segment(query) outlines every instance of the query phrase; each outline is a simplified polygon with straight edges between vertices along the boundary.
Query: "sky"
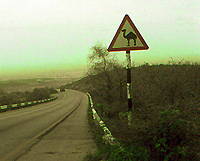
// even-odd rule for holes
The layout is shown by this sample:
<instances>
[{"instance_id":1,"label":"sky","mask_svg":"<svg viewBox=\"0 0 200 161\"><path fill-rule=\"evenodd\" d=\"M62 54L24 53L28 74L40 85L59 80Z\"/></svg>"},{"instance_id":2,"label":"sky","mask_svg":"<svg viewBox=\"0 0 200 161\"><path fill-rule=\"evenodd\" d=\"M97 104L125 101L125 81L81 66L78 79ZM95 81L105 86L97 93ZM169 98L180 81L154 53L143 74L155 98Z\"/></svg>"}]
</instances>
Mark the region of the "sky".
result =
<instances>
[{"instance_id":1,"label":"sky","mask_svg":"<svg viewBox=\"0 0 200 161\"><path fill-rule=\"evenodd\" d=\"M10 73L38 71L44 71L54 69L64 69L71 70L75 69L79 70L86 69L88 62L87 57L90 52L91 47L99 43L104 46L108 47L114 36L125 14L128 14L148 45L150 50L132 51L131 54L132 61L137 65L143 64L144 62L153 63L167 63L172 57L175 61L179 61L184 58L184 61L199 62L200 58L200 5L199 0L131 0L40 0L0 0L0 75L4 73ZM125 51L120 52L113 52L110 54L115 54L121 62L126 60Z\"/></svg>"}]
</instances>

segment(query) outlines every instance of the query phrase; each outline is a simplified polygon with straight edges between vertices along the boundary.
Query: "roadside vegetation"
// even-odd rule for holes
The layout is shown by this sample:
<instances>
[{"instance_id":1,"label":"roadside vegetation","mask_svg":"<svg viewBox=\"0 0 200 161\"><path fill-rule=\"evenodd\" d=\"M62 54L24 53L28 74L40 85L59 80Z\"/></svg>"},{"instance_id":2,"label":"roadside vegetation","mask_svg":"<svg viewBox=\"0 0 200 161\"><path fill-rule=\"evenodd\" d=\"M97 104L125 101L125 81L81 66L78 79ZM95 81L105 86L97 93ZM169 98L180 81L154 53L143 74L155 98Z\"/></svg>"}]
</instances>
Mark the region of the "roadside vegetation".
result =
<instances>
[{"instance_id":1,"label":"roadside vegetation","mask_svg":"<svg viewBox=\"0 0 200 161\"><path fill-rule=\"evenodd\" d=\"M28 91L22 92L9 92L9 93L2 89L0 89L0 106L2 105L6 105L15 104L23 102L34 101L45 99L51 98L50 97L50 95L58 92L55 89L46 87L47 88L35 88L32 92Z\"/></svg>"},{"instance_id":2,"label":"roadside vegetation","mask_svg":"<svg viewBox=\"0 0 200 161\"><path fill-rule=\"evenodd\" d=\"M106 145L102 146L101 131L90 124L94 134L96 134L96 139L101 146L99 152L94 155L88 155L88 157L97 159L104 157L104 160L135 160L146 160L150 161L159 160L167 161L171 160L175 161L180 160L200 160L200 73L200 64L187 62L174 62L173 59L166 64L156 64L150 65L147 63L137 67L132 67L132 89L131 89L133 101L132 117L130 126L128 126L127 114L128 114L126 90L126 68L119 62L115 56L111 56L106 50L106 48L100 45L93 46L88 57L90 69L87 76L78 81L63 86L63 88L68 88L90 93L93 99L94 107L106 125L111 131L113 136L123 145L125 151L121 151L117 148Z\"/></svg>"}]
</instances>

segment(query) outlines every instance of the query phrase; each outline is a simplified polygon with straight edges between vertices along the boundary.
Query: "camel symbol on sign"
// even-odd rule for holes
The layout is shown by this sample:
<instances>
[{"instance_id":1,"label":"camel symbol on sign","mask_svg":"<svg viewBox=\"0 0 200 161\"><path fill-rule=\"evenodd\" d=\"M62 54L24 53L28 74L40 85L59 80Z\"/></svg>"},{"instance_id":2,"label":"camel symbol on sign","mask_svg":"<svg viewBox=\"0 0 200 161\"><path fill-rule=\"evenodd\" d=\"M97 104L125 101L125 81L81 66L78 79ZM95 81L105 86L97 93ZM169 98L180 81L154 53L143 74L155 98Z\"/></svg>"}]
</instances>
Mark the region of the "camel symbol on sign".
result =
<instances>
[{"instance_id":1,"label":"camel symbol on sign","mask_svg":"<svg viewBox=\"0 0 200 161\"><path fill-rule=\"evenodd\" d=\"M123 29L122 32L123 32L123 36L126 40L127 38L128 44L127 46L130 46L130 40L133 39L134 41L134 47L136 45L136 41L137 37L133 32L130 32L126 35L125 36L126 30L127 29Z\"/></svg>"}]
</instances>

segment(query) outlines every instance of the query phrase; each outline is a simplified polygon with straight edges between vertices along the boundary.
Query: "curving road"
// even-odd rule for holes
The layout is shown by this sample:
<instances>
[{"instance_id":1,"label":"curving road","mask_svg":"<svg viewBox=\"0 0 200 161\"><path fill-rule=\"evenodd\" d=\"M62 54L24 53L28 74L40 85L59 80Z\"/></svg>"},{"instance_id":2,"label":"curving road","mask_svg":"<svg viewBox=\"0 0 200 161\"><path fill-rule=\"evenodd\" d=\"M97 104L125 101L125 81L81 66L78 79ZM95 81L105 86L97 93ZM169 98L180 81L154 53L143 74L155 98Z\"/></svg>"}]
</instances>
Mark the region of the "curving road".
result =
<instances>
[{"instance_id":1,"label":"curving road","mask_svg":"<svg viewBox=\"0 0 200 161\"><path fill-rule=\"evenodd\" d=\"M29 150L31 146L37 143L37 139L42 135L46 135L48 133L47 130L54 129L55 122L60 122L59 118L65 117L71 113L75 108L79 106L84 96L84 101L87 101L85 94L77 91L69 90L68 91L57 94L58 97L59 98L51 102L38 105L26 108L0 113L0 160L14 160L18 158Z\"/></svg>"}]
</instances>

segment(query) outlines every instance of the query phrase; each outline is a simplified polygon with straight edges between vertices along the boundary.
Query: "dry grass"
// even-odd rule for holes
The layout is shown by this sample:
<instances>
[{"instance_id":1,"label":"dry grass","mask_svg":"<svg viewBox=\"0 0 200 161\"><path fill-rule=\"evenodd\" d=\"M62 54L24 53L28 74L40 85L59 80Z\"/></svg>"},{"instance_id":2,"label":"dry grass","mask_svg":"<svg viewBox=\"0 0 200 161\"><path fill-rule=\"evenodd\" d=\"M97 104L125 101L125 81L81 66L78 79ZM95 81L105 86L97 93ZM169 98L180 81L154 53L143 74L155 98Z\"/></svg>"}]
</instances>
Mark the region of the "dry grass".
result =
<instances>
[{"instance_id":1,"label":"dry grass","mask_svg":"<svg viewBox=\"0 0 200 161\"><path fill-rule=\"evenodd\" d=\"M71 88L89 92L92 96L94 101L94 106L106 124L111 130L114 136L115 136L122 142L128 145L132 145L132 143L137 142L151 152L149 157L153 160L166 159L170 160L189 159L200 158L198 153L200 149L199 145L200 121L199 123L200 111L200 64L184 64L182 65L173 63L173 65L168 64L164 65L154 65L150 66L147 64L132 69L132 76L133 116L132 122L134 126L128 129L127 122L127 118L125 114L127 111L126 88L126 69L120 69L109 71L109 76L112 83L108 91L106 77L103 73L95 76L88 76L76 82L74 82L65 86L67 88ZM120 116L120 112L125 117Z\"/></svg>"}]
</instances>

